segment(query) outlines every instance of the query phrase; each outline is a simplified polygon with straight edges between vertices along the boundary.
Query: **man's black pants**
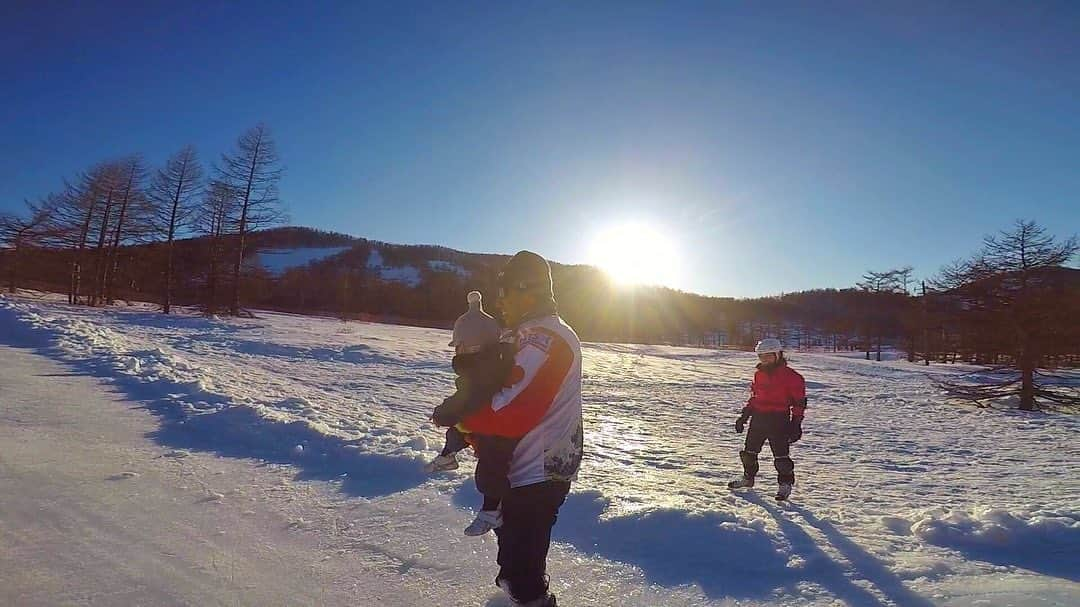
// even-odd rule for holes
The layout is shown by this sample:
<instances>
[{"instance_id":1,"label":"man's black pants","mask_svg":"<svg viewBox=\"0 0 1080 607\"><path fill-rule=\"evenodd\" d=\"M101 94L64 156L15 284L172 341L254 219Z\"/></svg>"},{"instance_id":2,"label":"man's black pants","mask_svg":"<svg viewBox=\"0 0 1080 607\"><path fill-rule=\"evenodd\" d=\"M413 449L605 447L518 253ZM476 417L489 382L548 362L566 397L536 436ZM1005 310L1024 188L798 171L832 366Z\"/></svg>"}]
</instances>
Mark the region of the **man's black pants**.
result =
<instances>
[{"instance_id":1,"label":"man's black pants","mask_svg":"<svg viewBox=\"0 0 1080 607\"><path fill-rule=\"evenodd\" d=\"M526 602L545 596L548 590L546 571L546 560L550 544L552 528L556 521L558 512L570 490L570 482L548 481L541 483L511 489L504 495L502 503L503 525L495 531L498 537L498 562L500 569L496 583L506 589L515 601Z\"/></svg>"},{"instance_id":2,"label":"man's black pants","mask_svg":"<svg viewBox=\"0 0 1080 607\"><path fill-rule=\"evenodd\" d=\"M765 442L768 441L774 458L774 465L778 474L778 482L782 484L794 484L794 464L790 457L789 430L789 415L781 413L775 414L755 414L751 419L744 450L739 453L744 469L744 476L749 479L753 479L759 471L758 456Z\"/></svg>"}]
</instances>

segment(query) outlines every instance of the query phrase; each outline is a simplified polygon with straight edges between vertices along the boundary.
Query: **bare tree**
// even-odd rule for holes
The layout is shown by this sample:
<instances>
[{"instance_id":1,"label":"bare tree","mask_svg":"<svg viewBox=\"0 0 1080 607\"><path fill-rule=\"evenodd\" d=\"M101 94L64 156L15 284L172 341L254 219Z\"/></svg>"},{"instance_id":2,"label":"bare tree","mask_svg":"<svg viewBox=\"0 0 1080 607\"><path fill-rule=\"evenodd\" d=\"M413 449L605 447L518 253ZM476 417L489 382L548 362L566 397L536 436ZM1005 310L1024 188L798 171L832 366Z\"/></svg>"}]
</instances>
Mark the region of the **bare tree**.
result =
<instances>
[{"instance_id":1,"label":"bare tree","mask_svg":"<svg viewBox=\"0 0 1080 607\"><path fill-rule=\"evenodd\" d=\"M864 311L864 317L866 340L866 359L870 360L871 348L876 337L876 360L881 362L883 336L884 330L883 323L885 295L899 293L902 289L901 281L905 274L909 277L911 268L905 268L901 270L890 270L882 272L868 271L863 277L863 281L857 284L858 288L872 295L868 302L871 308Z\"/></svg>"},{"instance_id":2,"label":"bare tree","mask_svg":"<svg viewBox=\"0 0 1080 607\"><path fill-rule=\"evenodd\" d=\"M61 203L56 210L51 222L55 233L58 248L69 249L70 266L68 280L68 304L76 304L82 254L89 231L89 217L92 213L95 199L84 187L84 179L73 183L65 181L65 188L61 196Z\"/></svg>"},{"instance_id":3,"label":"bare tree","mask_svg":"<svg viewBox=\"0 0 1080 607\"><path fill-rule=\"evenodd\" d=\"M171 157L164 168L156 172L148 194L155 210L156 223L166 240L166 256L162 307L165 314L169 314L171 309L174 268L174 244L177 232L185 227L190 220L197 204L197 198L202 188L202 171L194 147L187 146Z\"/></svg>"},{"instance_id":4,"label":"bare tree","mask_svg":"<svg viewBox=\"0 0 1080 607\"><path fill-rule=\"evenodd\" d=\"M39 203L26 202L26 217L10 214L0 215L0 241L10 250L8 291L15 294L18 286L20 262L26 248L40 246L42 238L48 235L52 220L60 203L59 196L51 195Z\"/></svg>"},{"instance_id":5,"label":"bare tree","mask_svg":"<svg viewBox=\"0 0 1080 607\"><path fill-rule=\"evenodd\" d=\"M59 245L70 249L71 266L68 297L69 303L78 304L83 291L88 253L91 249L91 235L95 227L99 228L98 251L102 250L107 232L109 211L112 207L117 187L117 176L116 165L109 163L101 163L82 174L72 183L67 183L64 194L53 219L53 228ZM87 303L94 303L92 299L96 293L93 289ZM97 281L93 281L92 286L96 287Z\"/></svg>"},{"instance_id":6,"label":"bare tree","mask_svg":"<svg viewBox=\"0 0 1080 607\"><path fill-rule=\"evenodd\" d=\"M146 174L144 162L140 156L134 155L123 162L120 175L122 184L119 194L117 220L113 230L113 236L109 251L108 261L105 270L105 285L104 292L105 302L111 306L114 299L115 282L119 269L119 249L124 240L141 229L145 229L145 226L138 226L133 230L130 225L134 211L140 209L145 211L145 193L142 189Z\"/></svg>"},{"instance_id":7,"label":"bare tree","mask_svg":"<svg viewBox=\"0 0 1080 607\"><path fill-rule=\"evenodd\" d=\"M995 371L1019 372L1019 376L975 385L948 383L943 385L954 396L978 402L1013 395L1019 395L1021 410L1034 410L1038 398L1054 403L1080 406L1080 399L1038 384L1036 377L1048 351L1076 318L1069 318L1060 296L1071 293L1062 283L1063 275L1059 271L1080 249L1075 235L1059 243L1034 221L1017 220L1012 230L985 237L981 251L968 260L955 263L943 269L934 284L937 288L956 302L959 317L981 340L977 345L980 349L1000 351L1005 357L1005 364L999 365Z\"/></svg>"},{"instance_id":8,"label":"bare tree","mask_svg":"<svg viewBox=\"0 0 1080 607\"><path fill-rule=\"evenodd\" d=\"M277 184L282 174L274 144L266 127L260 124L242 135L238 140L236 152L232 155L223 155L222 165L217 168L220 180L227 184L238 193L235 223L236 250L232 274L232 291L229 309L230 315L240 314L240 282L247 237L250 232L279 221L281 216L277 191Z\"/></svg>"},{"instance_id":9,"label":"bare tree","mask_svg":"<svg viewBox=\"0 0 1080 607\"><path fill-rule=\"evenodd\" d=\"M206 188L202 202L194 212L193 227L208 239L207 255L206 296L204 303L204 311L208 316L217 312L220 270L224 263L226 250L225 246L230 227L230 218L234 215L237 204L237 193L226 183L215 179Z\"/></svg>"},{"instance_id":10,"label":"bare tree","mask_svg":"<svg viewBox=\"0 0 1080 607\"><path fill-rule=\"evenodd\" d=\"M90 218L91 222L96 221L97 237L94 249L94 280L89 298L89 305L96 306L103 302L105 280L107 276L108 248L109 237L123 177L119 166L114 163L104 166L98 183L99 195L103 192L100 203L100 215Z\"/></svg>"},{"instance_id":11,"label":"bare tree","mask_svg":"<svg viewBox=\"0 0 1080 607\"><path fill-rule=\"evenodd\" d=\"M909 286L912 282L912 276L914 268L909 265L892 271L897 287L900 287L905 295L910 295Z\"/></svg>"}]
</instances>

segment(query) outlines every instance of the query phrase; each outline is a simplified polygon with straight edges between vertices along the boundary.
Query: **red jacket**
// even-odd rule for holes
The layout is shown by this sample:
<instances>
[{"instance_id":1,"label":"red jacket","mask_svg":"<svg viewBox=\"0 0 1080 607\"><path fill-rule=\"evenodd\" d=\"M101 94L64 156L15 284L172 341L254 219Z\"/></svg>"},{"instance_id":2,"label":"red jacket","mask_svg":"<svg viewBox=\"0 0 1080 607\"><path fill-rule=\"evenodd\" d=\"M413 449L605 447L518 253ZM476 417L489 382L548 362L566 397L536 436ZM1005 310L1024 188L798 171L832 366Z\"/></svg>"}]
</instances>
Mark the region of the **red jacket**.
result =
<instances>
[{"instance_id":1,"label":"red jacket","mask_svg":"<svg viewBox=\"0 0 1080 607\"><path fill-rule=\"evenodd\" d=\"M766 368L759 365L751 387L751 397L747 404L750 414L781 413L786 414L790 412L792 417L804 417L806 403L805 380L800 374L787 366L786 361L781 361L778 365Z\"/></svg>"}]
</instances>

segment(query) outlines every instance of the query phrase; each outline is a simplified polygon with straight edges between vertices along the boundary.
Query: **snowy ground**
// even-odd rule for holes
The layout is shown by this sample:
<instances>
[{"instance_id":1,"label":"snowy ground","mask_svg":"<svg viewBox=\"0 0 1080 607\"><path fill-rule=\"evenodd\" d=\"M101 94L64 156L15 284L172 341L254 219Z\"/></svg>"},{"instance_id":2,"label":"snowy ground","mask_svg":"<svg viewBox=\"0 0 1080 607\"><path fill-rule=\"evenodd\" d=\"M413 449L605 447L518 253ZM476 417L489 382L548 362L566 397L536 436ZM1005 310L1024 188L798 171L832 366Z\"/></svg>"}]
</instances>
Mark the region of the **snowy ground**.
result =
<instances>
[{"instance_id":1,"label":"snowy ground","mask_svg":"<svg viewBox=\"0 0 1080 607\"><path fill-rule=\"evenodd\" d=\"M819 354L795 354L792 363L808 380L810 404L804 438L793 450L799 479L793 503L776 506L767 456L758 493L731 494L722 486L736 472L740 440L731 427L747 393L753 355L669 347L590 345L585 348L586 461L576 488L560 514L551 561L553 587L565 605L1074 605L1080 603L1079 419L1067 415L971 409L943 404L927 374L957 374L971 369L952 366L919 367L902 361L877 362ZM260 313L256 319L207 319L191 315L166 317L140 306L102 311L68 307L52 297L0 298L0 342L62 362L81 374L109 382L118 393L158 414L148 449L182 450L220 466L271 469L298 482L280 486L249 480L254 503L274 510L278 492L287 496L279 527L267 525L265 543L302 536L311 542L304 559L336 566L327 597L281 604L332 604L348 578L367 604L503 605L489 585L494 574L494 538L468 539L460 535L479 499L468 478L469 467L430 479L419 468L442 441L425 419L452 386L445 331ZM255 593L240 587L221 603L260 604ZM226 486L216 508L251 508L228 497ZM105 417L116 413L89 398L82 406Z\"/></svg>"}]
</instances>

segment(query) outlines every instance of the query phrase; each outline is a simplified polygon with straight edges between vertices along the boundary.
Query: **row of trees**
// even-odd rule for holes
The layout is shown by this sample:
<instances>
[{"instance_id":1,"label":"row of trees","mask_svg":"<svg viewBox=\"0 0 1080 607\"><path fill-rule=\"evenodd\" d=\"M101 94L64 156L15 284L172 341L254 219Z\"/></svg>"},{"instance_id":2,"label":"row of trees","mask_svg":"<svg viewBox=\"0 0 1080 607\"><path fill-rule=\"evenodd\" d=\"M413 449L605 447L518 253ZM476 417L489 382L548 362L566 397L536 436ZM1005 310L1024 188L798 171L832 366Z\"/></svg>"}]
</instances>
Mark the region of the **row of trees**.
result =
<instances>
[{"instance_id":1,"label":"row of trees","mask_svg":"<svg viewBox=\"0 0 1080 607\"><path fill-rule=\"evenodd\" d=\"M70 304L109 305L116 299L119 287L138 290L135 281L139 261L130 245L158 243L163 254L154 256L162 280L160 298L164 313L170 313L176 287L176 240L187 235L206 236L205 265L201 279L207 310L217 311L225 288L229 292L224 306L233 316L241 312L241 277L251 232L282 220L277 185L282 174L272 137L266 127L260 124L239 136L234 152L222 155L208 179L194 147L187 146L172 156L165 165L151 172L140 155L99 163L65 184L62 190L35 201L26 201L25 213L0 215L0 241L7 249L8 288L16 290L26 257L39 250L66 251L68 296Z\"/></svg>"}]
</instances>

